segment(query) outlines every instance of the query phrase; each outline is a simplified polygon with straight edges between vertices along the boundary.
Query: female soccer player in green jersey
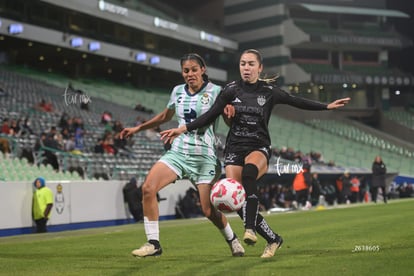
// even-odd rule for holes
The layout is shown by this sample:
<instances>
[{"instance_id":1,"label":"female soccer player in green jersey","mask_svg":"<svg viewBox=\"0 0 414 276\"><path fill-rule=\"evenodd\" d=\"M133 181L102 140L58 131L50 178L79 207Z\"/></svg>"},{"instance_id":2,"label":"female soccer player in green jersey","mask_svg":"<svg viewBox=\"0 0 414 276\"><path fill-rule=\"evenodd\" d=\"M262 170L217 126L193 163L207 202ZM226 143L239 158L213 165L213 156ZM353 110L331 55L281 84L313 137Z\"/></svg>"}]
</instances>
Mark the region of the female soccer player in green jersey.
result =
<instances>
[{"instance_id":1,"label":"female soccer player in green jersey","mask_svg":"<svg viewBox=\"0 0 414 276\"><path fill-rule=\"evenodd\" d=\"M231 228L225 216L211 205L209 197L211 186L221 174L221 166L216 157L214 129L214 124L182 135L173 142L170 149L153 166L149 172L142 186L143 198L144 227L148 242L138 249L132 251L133 255L138 257L157 256L162 255L162 249L159 240L159 211L156 193L169 184L186 175L192 183L196 185L200 196L201 207L204 214L221 232L229 245L233 256L244 256L244 250L237 237ZM191 53L181 57L181 70L185 83L173 88L169 101L165 110L144 123L132 128L125 128L121 133L121 138L126 138L137 132L155 127L171 120L174 114L176 115L179 125L185 125L204 113L208 111L221 91L221 87L210 82L206 73L206 65L203 59L197 54Z\"/></svg>"}]
</instances>

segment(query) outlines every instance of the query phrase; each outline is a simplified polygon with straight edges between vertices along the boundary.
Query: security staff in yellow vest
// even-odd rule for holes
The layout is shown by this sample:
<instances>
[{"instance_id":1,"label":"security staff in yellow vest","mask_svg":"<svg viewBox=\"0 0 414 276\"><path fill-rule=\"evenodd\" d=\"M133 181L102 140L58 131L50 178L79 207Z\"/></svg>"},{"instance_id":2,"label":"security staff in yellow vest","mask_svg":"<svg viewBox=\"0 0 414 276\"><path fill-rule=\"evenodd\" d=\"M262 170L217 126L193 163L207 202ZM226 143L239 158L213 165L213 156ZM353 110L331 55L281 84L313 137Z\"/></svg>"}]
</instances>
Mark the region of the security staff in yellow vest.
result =
<instances>
[{"instance_id":1,"label":"security staff in yellow vest","mask_svg":"<svg viewBox=\"0 0 414 276\"><path fill-rule=\"evenodd\" d=\"M53 193L50 188L46 187L45 179L41 177L37 177L33 184L35 188L33 195L33 201L32 212L33 218L36 224L36 233L42 233L47 232L47 225L46 227L47 222L50 217L53 204Z\"/></svg>"}]
</instances>

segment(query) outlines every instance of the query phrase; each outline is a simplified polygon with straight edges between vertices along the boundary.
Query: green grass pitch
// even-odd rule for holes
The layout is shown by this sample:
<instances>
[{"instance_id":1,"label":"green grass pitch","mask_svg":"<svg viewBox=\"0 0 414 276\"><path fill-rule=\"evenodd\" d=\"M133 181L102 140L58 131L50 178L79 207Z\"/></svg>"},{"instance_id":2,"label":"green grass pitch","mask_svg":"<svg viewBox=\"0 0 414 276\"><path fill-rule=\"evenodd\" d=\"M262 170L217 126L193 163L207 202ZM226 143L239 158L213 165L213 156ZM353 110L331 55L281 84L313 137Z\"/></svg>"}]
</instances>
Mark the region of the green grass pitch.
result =
<instances>
[{"instance_id":1,"label":"green grass pitch","mask_svg":"<svg viewBox=\"0 0 414 276\"><path fill-rule=\"evenodd\" d=\"M414 267L414 228L413 199L391 201L387 204L374 203L347 206L323 210L300 211L289 213L264 215L267 221L284 239L283 246L272 259L260 259L265 243L261 237L255 246L245 246L246 252L244 257L232 257L229 249L219 231L205 219L197 219L166 221L160 223L160 237L164 252L161 257L135 258L129 252L146 242L142 223L111 227L41 234L24 235L0 238L0 275L171 275L338 275L413 275ZM237 217L230 217L229 221L240 238L243 234L242 221Z\"/></svg>"}]
</instances>

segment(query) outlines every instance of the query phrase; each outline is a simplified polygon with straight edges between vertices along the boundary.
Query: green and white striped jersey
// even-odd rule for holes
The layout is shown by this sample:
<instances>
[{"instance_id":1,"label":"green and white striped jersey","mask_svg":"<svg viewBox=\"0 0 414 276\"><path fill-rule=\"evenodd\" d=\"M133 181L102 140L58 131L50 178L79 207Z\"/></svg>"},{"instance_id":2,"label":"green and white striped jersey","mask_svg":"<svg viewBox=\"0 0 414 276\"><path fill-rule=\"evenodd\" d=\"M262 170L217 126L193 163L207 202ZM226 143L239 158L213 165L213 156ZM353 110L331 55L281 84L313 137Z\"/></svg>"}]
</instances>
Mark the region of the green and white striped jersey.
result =
<instances>
[{"instance_id":1,"label":"green and white striped jersey","mask_svg":"<svg viewBox=\"0 0 414 276\"><path fill-rule=\"evenodd\" d=\"M175 113L180 127L194 120L201 115L209 110L215 101L221 90L221 87L210 82L208 82L198 93L191 95L186 89L186 85L184 84L174 87L167 105L168 109L175 109ZM218 120L213 124L203 128L188 132L177 137L173 142L171 150L191 155L215 155L216 151L215 146L215 139L214 130Z\"/></svg>"}]
</instances>

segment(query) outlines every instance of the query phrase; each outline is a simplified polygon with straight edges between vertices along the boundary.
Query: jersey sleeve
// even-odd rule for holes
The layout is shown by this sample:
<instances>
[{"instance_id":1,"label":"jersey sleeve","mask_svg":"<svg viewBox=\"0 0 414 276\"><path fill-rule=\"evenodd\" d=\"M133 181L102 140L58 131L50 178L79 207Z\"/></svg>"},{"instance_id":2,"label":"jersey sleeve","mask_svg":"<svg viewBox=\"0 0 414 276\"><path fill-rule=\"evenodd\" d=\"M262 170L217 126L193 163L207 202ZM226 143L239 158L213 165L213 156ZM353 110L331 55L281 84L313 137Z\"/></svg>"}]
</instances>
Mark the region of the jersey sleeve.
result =
<instances>
[{"instance_id":1,"label":"jersey sleeve","mask_svg":"<svg viewBox=\"0 0 414 276\"><path fill-rule=\"evenodd\" d=\"M211 108L205 113L193 121L187 124L186 125L188 131L191 131L199 128L204 127L214 122L217 117L221 115L226 105L232 101L233 95L232 91L233 90L224 88L219 94Z\"/></svg>"},{"instance_id":2,"label":"jersey sleeve","mask_svg":"<svg viewBox=\"0 0 414 276\"><path fill-rule=\"evenodd\" d=\"M305 98L299 97L292 95L285 91L277 87L274 87L273 92L274 90L274 97L275 101L274 104L287 104L301 109L310 110L327 110L327 104L316 101L310 100Z\"/></svg>"},{"instance_id":3,"label":"jersey sleeve","mask_svg":"<svg viewBox=\"0 0 414 276\"><path fill-rule=\"evenodd\" d=\"M166 108L169 109L175 109L176 97L178 88L177 86L172 90L169 101L167 104Z\"/></svg>"}]
</instances>

